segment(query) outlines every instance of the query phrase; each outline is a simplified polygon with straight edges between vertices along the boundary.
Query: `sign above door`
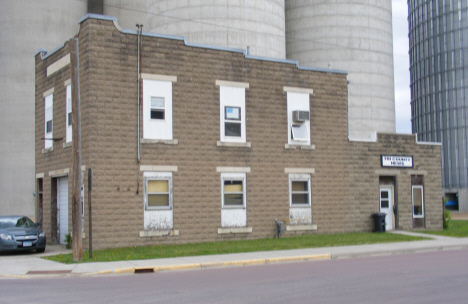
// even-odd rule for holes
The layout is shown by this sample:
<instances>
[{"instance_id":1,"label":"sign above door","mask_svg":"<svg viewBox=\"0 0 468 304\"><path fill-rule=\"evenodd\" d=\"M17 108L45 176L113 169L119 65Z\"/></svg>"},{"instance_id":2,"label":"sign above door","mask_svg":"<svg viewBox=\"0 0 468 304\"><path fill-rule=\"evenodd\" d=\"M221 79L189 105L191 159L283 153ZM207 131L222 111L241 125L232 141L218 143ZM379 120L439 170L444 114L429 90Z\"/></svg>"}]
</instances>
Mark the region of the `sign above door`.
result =
<instances>
[{"instance_id":1,"label":"sign above door","mask_svg":"<svg viewBox=\"0 0 468 304\"><path fill-rule=\"evenodd\" d=\"M392 167L409 168L413 168L413 157L411 156L399 156L385 155L381 155L381 166L384 167Z\"/></svg>"}]
</instances>

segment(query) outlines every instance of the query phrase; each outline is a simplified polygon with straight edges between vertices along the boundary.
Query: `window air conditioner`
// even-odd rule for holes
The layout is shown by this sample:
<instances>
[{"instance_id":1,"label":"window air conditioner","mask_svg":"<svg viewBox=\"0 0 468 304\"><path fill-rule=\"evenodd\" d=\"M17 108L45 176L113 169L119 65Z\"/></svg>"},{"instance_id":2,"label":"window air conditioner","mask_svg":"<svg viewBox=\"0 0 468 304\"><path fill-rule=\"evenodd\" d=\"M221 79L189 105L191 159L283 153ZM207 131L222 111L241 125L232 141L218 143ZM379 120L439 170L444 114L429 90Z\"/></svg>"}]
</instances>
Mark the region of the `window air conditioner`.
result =
<instances>
[{"instance_id":1,"label":"window air conditioner","mask_svg":"<svg viewBox=\"0 0 468 304\"><path fill-rule=\"evenodd\" d=\"M309 111L292 111L292 117L293 121L299 122L303 122L309 120Z\"/></svg>"}]
</instances>

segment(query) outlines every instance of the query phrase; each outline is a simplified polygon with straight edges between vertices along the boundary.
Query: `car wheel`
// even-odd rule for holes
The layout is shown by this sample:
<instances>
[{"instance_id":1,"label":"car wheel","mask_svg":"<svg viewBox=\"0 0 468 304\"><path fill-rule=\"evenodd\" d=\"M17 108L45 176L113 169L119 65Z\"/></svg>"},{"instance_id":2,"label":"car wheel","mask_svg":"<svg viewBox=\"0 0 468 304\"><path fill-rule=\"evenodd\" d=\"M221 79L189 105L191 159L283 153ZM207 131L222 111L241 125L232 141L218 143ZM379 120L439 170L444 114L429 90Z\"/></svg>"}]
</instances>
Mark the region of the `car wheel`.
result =
<instances>
[{"instance_id":1,"label":"car wheel","mask_svg":"<svg viewBox=\"0 0 468 304\"><path fill-rule=\"evenodd\" d=\"M38 248L37 250L36 248L36 253L43 253L45 250L45 248Z\"/></svg>"}]
</instances>

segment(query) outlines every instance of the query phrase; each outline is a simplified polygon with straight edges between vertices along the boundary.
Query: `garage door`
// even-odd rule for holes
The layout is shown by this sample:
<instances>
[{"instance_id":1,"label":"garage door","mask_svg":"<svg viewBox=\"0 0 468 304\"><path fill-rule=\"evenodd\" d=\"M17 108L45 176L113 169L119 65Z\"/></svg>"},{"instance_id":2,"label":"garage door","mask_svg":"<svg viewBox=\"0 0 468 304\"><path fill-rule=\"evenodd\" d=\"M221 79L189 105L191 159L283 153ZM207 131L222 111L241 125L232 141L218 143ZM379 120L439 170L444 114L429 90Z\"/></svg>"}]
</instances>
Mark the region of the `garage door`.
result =
<instances>
[{"instance_id":1,"label":"garage door","mask_svg":"<svg viewBox=\"0 0 468 304\"><path fill-rule=\"evenodd\" d=\"M65 244L65 235L68 234L68 177L57 178L57 187L58 191L57 192L58 214L59 240L60 244Z\"/></svg>"}]
</instances>

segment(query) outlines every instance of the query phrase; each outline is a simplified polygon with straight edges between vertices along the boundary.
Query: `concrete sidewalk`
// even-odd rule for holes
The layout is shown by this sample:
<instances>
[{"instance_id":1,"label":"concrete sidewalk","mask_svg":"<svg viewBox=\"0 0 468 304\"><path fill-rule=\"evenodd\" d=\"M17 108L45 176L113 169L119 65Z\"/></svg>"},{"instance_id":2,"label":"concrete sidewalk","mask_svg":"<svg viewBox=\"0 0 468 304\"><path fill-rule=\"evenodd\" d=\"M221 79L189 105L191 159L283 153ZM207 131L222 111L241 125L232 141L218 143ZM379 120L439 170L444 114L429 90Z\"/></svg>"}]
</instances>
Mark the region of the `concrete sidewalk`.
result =
<instances>
[{"instance_id":1,"label":"concrete sidewalk","mask_svg":"<svg viewBox=\"0 0 468 304\"><path fill-rule=\"evenodd\" d=\"M313 248L288 250L215 255L143 260L86 263L69 265L42 259L41 256L68 253L72 252L61 246L48 246L45 254L26 253L17 255L0 255L0 278L18 278L35 277L43 275L83 275L116 274L191 269L201 269L217 267L227 267L298 261L351 258L417 253L444 250L463 249L468 248L468 238L457 238L399 231L393 231L392 233L420 236L430 238L429 240L393 243L335 247Z\"/></svg>"}]
</instances>

